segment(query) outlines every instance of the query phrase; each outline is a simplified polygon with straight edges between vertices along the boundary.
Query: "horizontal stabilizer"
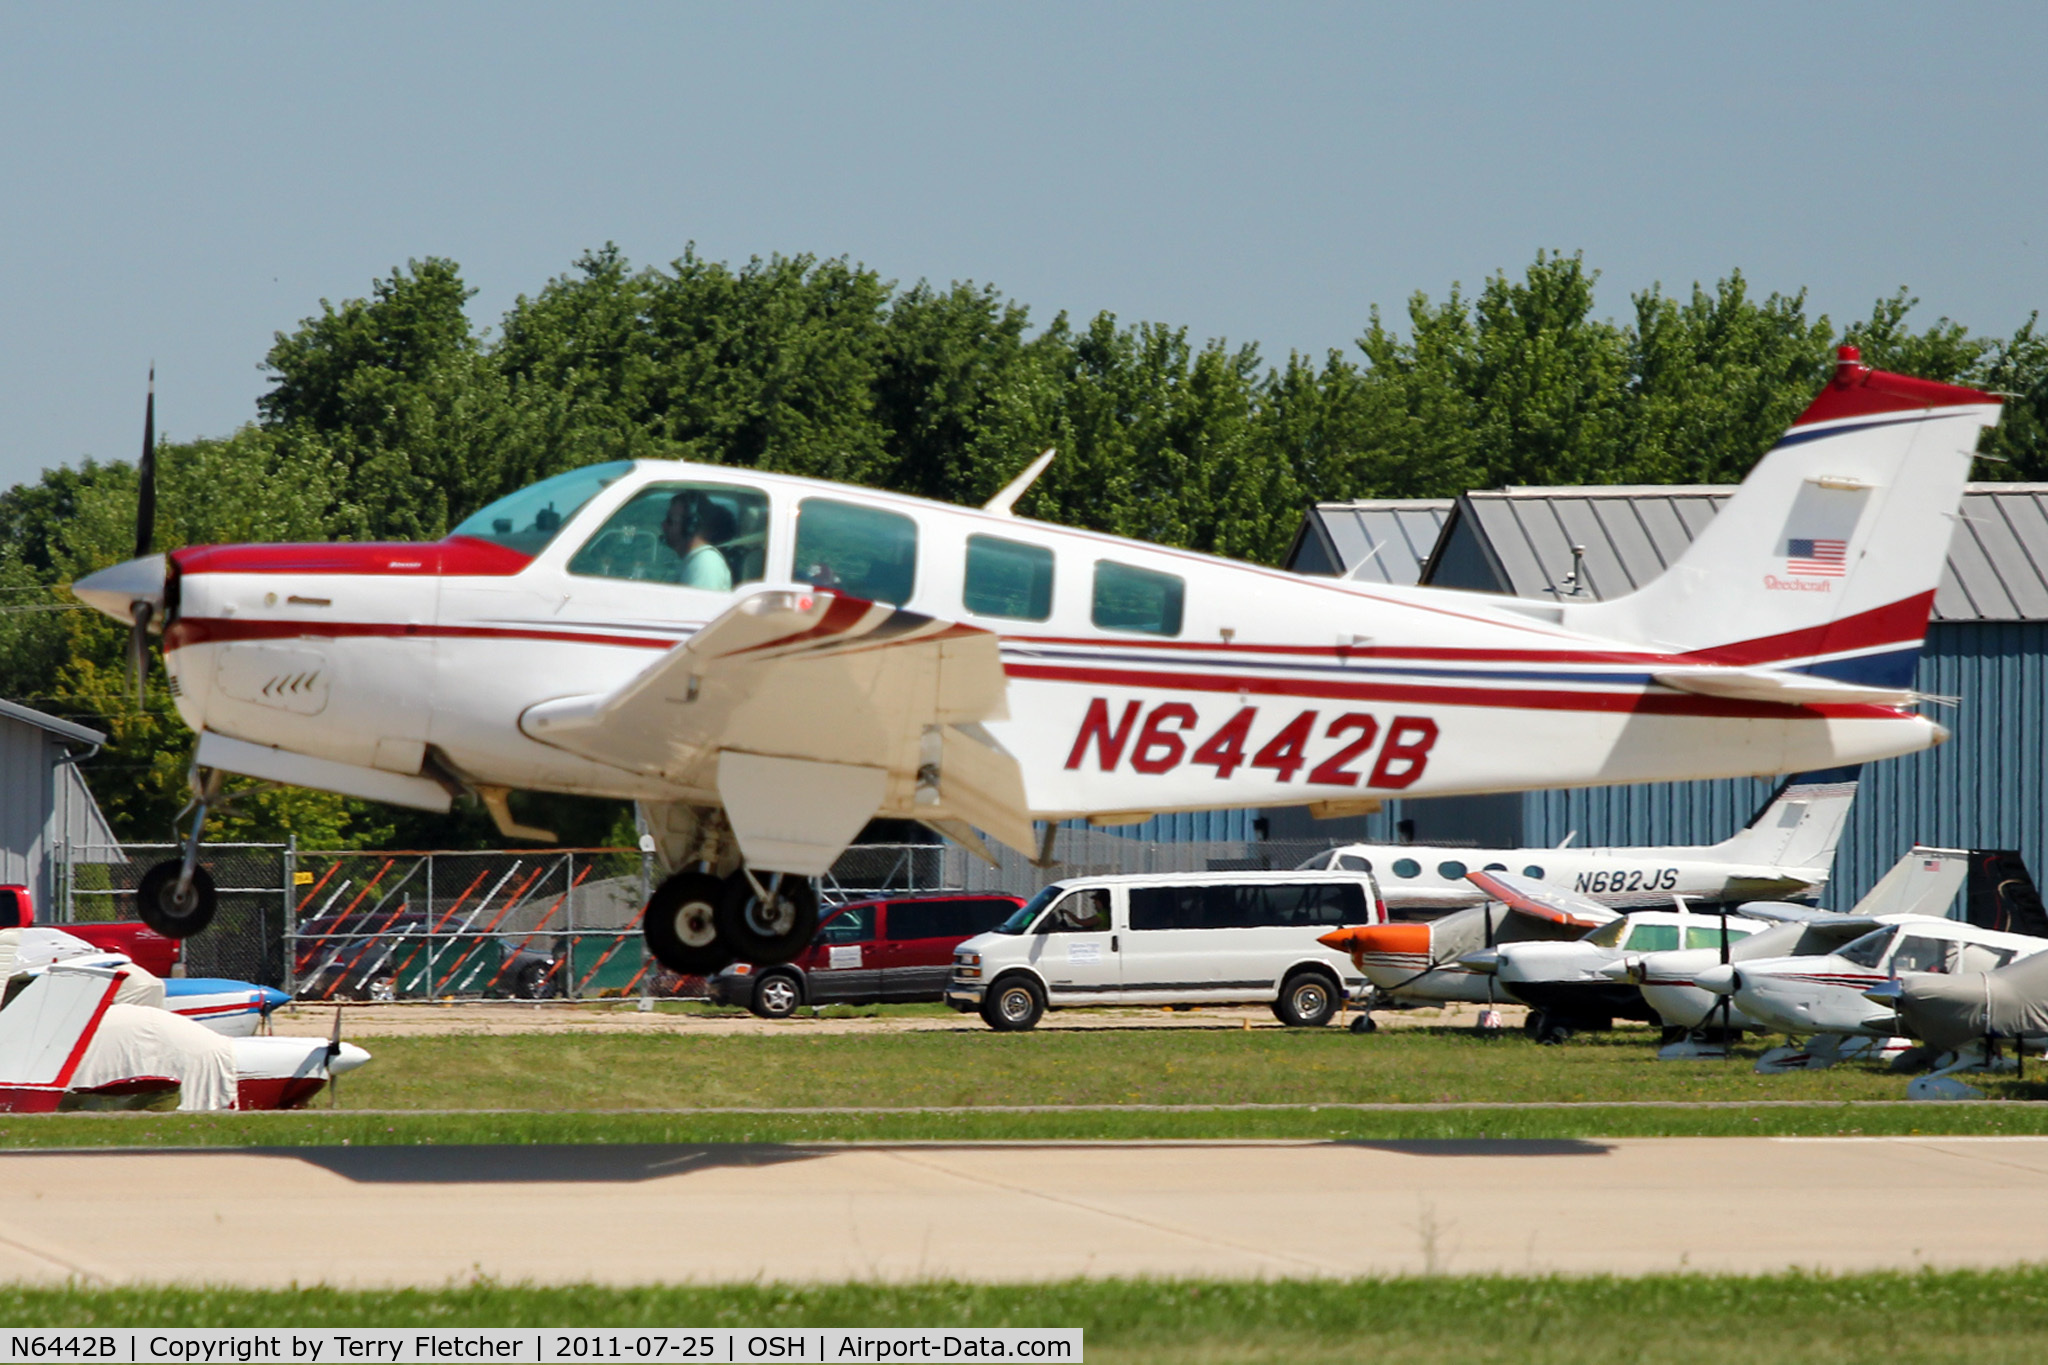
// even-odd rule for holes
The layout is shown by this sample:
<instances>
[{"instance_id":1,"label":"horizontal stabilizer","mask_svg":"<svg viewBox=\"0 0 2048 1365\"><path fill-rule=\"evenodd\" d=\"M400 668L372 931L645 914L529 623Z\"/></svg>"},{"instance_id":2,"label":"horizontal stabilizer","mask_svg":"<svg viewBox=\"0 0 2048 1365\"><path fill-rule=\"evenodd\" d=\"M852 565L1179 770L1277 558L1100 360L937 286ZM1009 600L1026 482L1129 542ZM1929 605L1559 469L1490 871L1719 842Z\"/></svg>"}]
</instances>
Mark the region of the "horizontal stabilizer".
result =
<instances>
[{"instance_id":1,"label":"horizontal stabilizer","mask_svg":"<svg viewBox=\"0 0 2048 1365\"><path fill-rule=\"evenodd\" d=\"M1765 668L1740 669L1713 667L1664 669L1652 673L1654 682L1679 691L1719 698L1798 705L1871 705L1897 708L1911 704L1917 695L1909 689L1866 686L1808 674Z\"/></svg>"}]
</instances>

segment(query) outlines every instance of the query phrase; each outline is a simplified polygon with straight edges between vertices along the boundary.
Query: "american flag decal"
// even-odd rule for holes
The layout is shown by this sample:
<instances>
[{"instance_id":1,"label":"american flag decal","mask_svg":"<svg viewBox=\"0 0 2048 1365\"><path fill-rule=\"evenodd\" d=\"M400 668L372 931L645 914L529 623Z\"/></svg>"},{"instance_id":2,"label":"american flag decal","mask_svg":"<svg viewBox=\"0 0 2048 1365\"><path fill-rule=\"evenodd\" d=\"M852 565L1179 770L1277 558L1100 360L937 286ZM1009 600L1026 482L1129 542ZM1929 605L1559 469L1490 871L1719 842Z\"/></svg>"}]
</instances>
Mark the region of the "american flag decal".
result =
<instances>
[{"instance_id":1,"label":"american flag decal","mask_svg":"<svg viewBox=\"0 0 2048 1365\"><path fill-rule=\"evenodd\" d=\"M1844 576L1846 561L1846 542L1839 539L1789 539L1787 545L1787 569L1790 573L1811 576Z\"/></svg>"}]
</instances>

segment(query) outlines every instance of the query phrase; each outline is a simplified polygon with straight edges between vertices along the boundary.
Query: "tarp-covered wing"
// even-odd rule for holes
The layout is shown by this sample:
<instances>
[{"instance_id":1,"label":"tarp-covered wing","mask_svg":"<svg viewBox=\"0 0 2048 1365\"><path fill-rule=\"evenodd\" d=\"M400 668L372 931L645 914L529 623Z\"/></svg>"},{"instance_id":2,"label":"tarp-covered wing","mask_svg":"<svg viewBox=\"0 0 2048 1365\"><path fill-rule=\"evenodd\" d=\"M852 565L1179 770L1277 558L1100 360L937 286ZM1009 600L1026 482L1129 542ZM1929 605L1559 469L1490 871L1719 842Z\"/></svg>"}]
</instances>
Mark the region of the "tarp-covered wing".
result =
<instances>
[{"instance_id":1,"label":"tarp-covered wing","mask_svg":"<svg viewBox=\"0 0 2048 1365\"><path fill-rule=\"evenodd\" d=\"M996 635L977 628L827 592L768 591L750 595L612 693L551 700L528 709L520 723L529 736L602 763L718 794L749 864L767 870L819 874L878 811L937 824L954 821L978 826L1016 849L1031 850L1033 834L1019 765L981 726L1007 715L1006 684Z\"/></svg>"}]
</instances>

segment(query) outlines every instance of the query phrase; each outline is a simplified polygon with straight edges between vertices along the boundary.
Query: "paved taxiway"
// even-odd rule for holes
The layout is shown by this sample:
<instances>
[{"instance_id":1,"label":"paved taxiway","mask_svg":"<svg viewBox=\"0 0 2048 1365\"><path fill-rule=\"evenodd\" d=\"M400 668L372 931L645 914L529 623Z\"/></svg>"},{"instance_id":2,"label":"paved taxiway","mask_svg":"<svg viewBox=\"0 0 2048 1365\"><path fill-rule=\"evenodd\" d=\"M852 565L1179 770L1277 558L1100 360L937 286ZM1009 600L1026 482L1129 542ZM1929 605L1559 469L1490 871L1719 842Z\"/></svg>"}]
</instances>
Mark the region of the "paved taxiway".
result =
<instances>
[{"instance_id":1,"label":"paved taxiway","mask_svg":"<svg viewBox=\"0 0 2048 1365\"><path fill-rule=\"evenodd\" d=\"M1129 1143L1115 1144L274 1149L267 1152L65 1152L0 1154L0 1280L441 1285L479 1275L534 1282L959 1277L1002 1281L1080 1275L1338 1276L1432 1271L1570 1272L1995 1265L2048 1259L2048 1139L1768 1139L1764 1138L1341 1144Z\"/></svg>"}]
</instances>

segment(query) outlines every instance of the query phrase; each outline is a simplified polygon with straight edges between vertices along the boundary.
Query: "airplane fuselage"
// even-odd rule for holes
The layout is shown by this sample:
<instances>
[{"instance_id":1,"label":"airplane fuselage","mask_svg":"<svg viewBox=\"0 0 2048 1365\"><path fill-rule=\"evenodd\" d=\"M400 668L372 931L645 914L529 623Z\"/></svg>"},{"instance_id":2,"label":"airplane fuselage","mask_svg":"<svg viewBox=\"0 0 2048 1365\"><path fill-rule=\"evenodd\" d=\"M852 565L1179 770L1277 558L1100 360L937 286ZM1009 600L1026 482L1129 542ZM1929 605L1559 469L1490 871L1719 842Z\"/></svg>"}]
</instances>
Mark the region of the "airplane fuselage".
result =
<instances>
[{"instance_id":1,"label":"airplane fuselage","mask_svg":"<svg viewBox=\"0 0 2048 1365\"><path fill-rule=\"evenodd\" d=\"M1020 763L1032 815L1138 817L1158 812L1785 772L1857 763L1937 743L1941 729L1907 710L1868 704L1793 705L1682 692L1653 682L1650 670L1704 661L1573 632L1567 608L1476 594L1329 581L1012 517L810 480L713 466L641 461L620 471L535 551L462 534L437 543L197 547L175 552L164 653L181 716L204 734L310 757L350 772L423 782L431 752L464 778L501 787L715 805L711 781L599 763L532 737L521 722L538 703L611 692L751 592L785 589L874 597L999 636L1010 714L987 728ZM615 513L652 484L735 488L761 510L756 577L726 589L638 579L597 551ZM842 556L838 571L818 559L817 535L799 523L819 503L893 521L900 543L886 574ZM1868 649L1919 637L1909 611L1835 638ZM973 576L990 554L1007 555L1024 585L1002 598ZM901 793L887 814L917 814Z\"/></svg>"}]
</instances>

